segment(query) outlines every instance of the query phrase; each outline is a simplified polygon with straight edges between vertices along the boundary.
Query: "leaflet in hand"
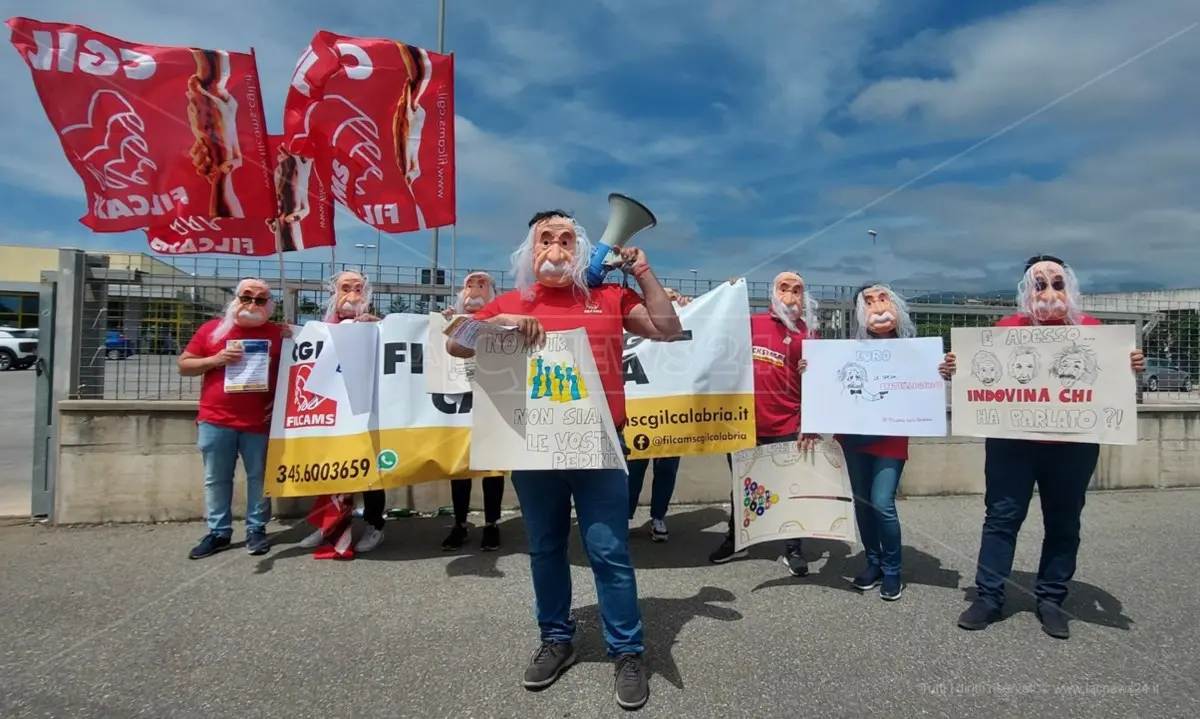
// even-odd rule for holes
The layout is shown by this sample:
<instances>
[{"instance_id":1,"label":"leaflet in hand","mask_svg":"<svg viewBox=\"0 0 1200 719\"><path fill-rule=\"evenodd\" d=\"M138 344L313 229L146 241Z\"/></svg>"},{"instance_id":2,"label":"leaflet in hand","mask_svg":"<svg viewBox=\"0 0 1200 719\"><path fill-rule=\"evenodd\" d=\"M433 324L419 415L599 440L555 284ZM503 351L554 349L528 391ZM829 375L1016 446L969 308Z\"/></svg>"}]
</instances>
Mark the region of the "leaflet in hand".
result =
<instances>
[{"instance_id":1,"label":"leaflet in hand","mask_svg":"<svg viewBox=\"0 0 1200 719\"><path fill-rule=\"evenodd\" d=\"M457 316L448 322L444 330L445 335L467 349L475 350L480 335L488 333L503 333L513 331L516 327L506 327L492 324L482 321L474 320L466 316Z\"/></svg>"},{"instance_id":2,"label":"leaflet in hand","mask_svg":"<svg viewBox=\"0 0 1200 719\"><path fill-rule=\"evenodd\" d=\"M240 347L243 353L240 360L225 366L224 392L228 393L267 392L270 387L270 351L271 341L266 339L244 339L242 340L231 340L226 343L227 348Z\"/></svg>"}]
</instances>

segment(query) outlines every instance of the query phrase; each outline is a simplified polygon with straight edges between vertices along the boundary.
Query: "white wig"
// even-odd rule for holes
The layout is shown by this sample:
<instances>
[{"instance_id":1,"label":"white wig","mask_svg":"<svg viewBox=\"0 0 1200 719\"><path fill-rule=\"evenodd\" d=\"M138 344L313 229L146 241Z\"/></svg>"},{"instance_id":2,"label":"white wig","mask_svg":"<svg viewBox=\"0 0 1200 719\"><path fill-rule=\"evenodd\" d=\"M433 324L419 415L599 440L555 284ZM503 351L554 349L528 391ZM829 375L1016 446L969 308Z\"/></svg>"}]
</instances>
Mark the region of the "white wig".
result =
<instances>
[{"instance_id":1,"label":"white wig","mask_svg":"<svg viewBox=\"0 0 1200 719\"><path fill-rule=\"evenodd\" d=\"M865 339L870 337L868 318L868 310L865 298L866 292L873 290L886 292L898 314L895 320L896 327L895 331L898 338L914 338L917 334L914 322L911 318L907 302L887 285L879 284L867 286L861 289L856 296L856 316L857 324L856 339Z\"/></svg>"},{"instance_id":2,"label":"white wig","mask_svg":"<svg viewBox=\"0 0 1200 719\"><path fill-rule=\"evenodd\" d=\"M237 285L233 297L226 307L224 315L220 323L214 330L212 334L212 340L219 341L227 336L234 326L241 307L239 298L248 285L258 284L268 288L268 296L270 296L270 285L264 280L256 278L243 278ZM273 300L268 302L264 309L269 318L274 310L275 304Z\"/></svg>"},{"instance_id":3,"label":"white wig","mask_svg":"<svg viewBox=\"0 0 1200 719\"><path fill-rule=\"evenodd\" d=\"M466 312L464 304L465 300L466 285L472 278L481 277L486 278L488 283L488 290L484 298L485 303L491 302L495 296L495 282L488 272L476 271L468 274L464 281L463 286L460 290L453 306L453 310L455 314L465 314Z\"/></svg>"},{"instance_id":4,"label":"white wig","mask_svg":"<svg viewBox=\"0 0 1200 719\"><path fill-rule=\"evenodd\" d=\"M515 286L523 298L532 299L537 279L533 265L535 233L538 222L534 225L530 227L524 242L511 256L512 269L515 280ZM565 218L572 222L576 236L576 250L573 264L570 273L575 286L583 292L585 297L589 294L587 280L587 273L592 252L592 245L583 227L573 218Z\"/></svg>"},{"instance_id":5,"label":"white wig","mask_svg":"<svg viewBox=\"0 0 1200 719\"><path fill-rule=\"evenodd\" d=\"M1022 279L1018 284L1016 296L1018 311L1030 317L1031 321L1037 323L1035 311L1037 288L1037 281L1032 271L1038 262L1026 270ZM1067 324L1079 324L1082 317L1080 289L1078 279L1071 267L1064 264L1062 266L1067 308ZM1051 260L1042 260L1056 264L1060 264Z\"/></svg>"},{"instance_id":6,"label":"white wig","mask_svg":"<svg viewBox=\"0 0 1200 719\"><path fill-rule=\"evenodd\" d=\"M807 284L805 282L802 295L800 316L809 332L817 330L819 326L819 302L809 293ZM786 306L779 300L775 291L774 285L778 283L779 276L785 274L793 274L799 277L803 277L798 273L790 271L785 271L776 276L772 284L771 307L777 317L789 331L794 333L798 332L799 328L793 316L787 312Z\"/></svg>"},{"instance_id":7,"label":"white wig","mask_svg":"<svg viewBox=\"0 0 1200 719\"><path fill-rule=\"evenodd\" d=\"M353 274L363 279L364 286L362 294L363 298L363 306L360 311L367 312L372 299L372 288L368 277L363 273L353 270L343 270L330 278L327 284L328 299L323 321L327 323L335 323L339 321L339 309L336 305L338 290L339 279L346 274Z\"/></svg>"}]
</instances>

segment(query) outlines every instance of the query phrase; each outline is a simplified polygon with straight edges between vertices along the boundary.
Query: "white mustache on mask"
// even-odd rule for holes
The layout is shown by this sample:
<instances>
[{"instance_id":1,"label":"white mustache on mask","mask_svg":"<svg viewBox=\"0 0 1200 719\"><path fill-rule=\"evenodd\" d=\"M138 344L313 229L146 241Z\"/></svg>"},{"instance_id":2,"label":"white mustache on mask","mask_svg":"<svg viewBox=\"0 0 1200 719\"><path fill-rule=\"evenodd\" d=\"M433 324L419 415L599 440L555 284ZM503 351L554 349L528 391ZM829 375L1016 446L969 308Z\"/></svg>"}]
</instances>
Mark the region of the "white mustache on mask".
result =
<instances>
[{"instance_id":1,"label":"white mustache on mask","mask_svg":"<svg viewBox=\"0 0 1200 719\"><path fill-rule=\"evenodd\" d=\"M467 298L464 302L464 307L469 308L481 308L485 303L483 298L476 297Z\"/></svg>"},{"instance_id":2,"label":"white mustache on mask","mask_svg":"<svg viewBox=\"0 0 1200 719\"><path fill-rule=\"evenodd\" d=\"M1049 301L1043 300L1036 300L1033 307L1035 315L1044 316L1044 315L1061 314L1067 312L1067 307L1066 303L1059 299Z\"/></svg>"},{"instance_id":3,"label":"white mustache on mask","mask_svg":"<svg viewBox=\"0 0 1200 719\"><path fill-rule=\"evenodd\" d=\"M348 301L343 303L340 309L345 312L357 312L361 304L362 303L353 303Z\"/></svg>"},{"instance_id":4,"label":"white mustache on mask","mask_svg":"<svg viewBox=\"0 0 1200 719\"><path fill-rule=\"evenodd\" d=\"M882 313L872 314L868 319L869 324L881 324L895 321L896 319L894 315L888 311Z\"/></svg>"},{"instance_id":5,"label":"white mustache on mask","mask_svg":"<svg viewBox=\"0 0 1200 719\"><path fill-rule=\"evenodd\" d=\"M552 263L546 259L539 268L539 273L543 274L560 275L566 273L568 269L568 264L564 262L557 264Z\"/></svg>"},{"instance_id":6,"label":"white mustache on mask","mask_svg":"<svg viewBox=\"0 0 1200 719\"><path fill-rule=\"evenodd\" d=\"M255 320L259 319L262 315L262 313L250 310L242 309L237 314L238 319L250 319Z\"/></svg>"}]
</instances>

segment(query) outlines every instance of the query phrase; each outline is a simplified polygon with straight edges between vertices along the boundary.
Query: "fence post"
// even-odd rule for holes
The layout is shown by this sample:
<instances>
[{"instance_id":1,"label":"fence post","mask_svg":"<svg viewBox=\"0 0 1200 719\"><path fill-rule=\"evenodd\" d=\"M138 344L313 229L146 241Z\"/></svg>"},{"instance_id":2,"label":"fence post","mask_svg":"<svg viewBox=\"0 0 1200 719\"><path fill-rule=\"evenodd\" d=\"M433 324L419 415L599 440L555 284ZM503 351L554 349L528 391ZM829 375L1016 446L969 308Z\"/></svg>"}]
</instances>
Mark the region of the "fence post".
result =
<instances>
[{"instance_id":1,"label":"fence post","mask_svg":"<svg viewBox=\"0 0 1200 719\"><path fill-rule=\"evenodd\" d=\"M1143 329L1145 324L1143 317L1139 317L1134 321L1135 333L1135 347L1139 350L1144 350L1144 334ZM1140 405L1144 403L1143 382L1141 377L1135 377L1135 398L1136 404Z\"/></svg>"},{"instance_id":2,"label":"fence post","mask_svg":"<svg viewBox=\"0 0 1200 719\"><path fill-rule=\"evenodd\" d=\"M55 361L53 369L56 391L62 399L76 398L103 399L105 386L105 342L107 303L107 284L105 280L94 277L91 270L95 267L107 268L109 257L88 255L83 250L65 249L59 252L57 275L58 284L54 328Z\"/></svg>"}]
</instances>

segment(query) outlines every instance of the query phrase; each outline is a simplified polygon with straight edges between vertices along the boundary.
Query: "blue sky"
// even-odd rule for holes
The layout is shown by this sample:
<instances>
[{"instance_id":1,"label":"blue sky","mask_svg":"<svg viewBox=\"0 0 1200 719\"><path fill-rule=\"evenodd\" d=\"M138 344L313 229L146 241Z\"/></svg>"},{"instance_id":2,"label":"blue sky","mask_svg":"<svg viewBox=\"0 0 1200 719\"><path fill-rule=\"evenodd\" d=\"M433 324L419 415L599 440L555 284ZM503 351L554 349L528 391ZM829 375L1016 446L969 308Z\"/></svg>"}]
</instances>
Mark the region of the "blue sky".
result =
<instances>
[{"instance_id":1,"label":"blue sky","mask_svg":"<svg viewBox=\"0 0 1200 719\"><path fill-rule=\"evenodd\" d=\"M813 284L857 284L873 278L915 291L1011 289L1028 254L1055 252L1074 264L1088 290L1200 285L1200 136L1195 130L1200 104L1194 80L1200 70L1200 11L1193 0L1004 2L941 0L575 0L448 1L446 48L456 53L459 217L457 267L507 269L507 255L524 237L528 216L549 206L573 210L595 239L603 233L609 191L631 194L656 212L660 225L637 238L662 277L770 277L782 268L798 270ZM9 0L8 12L48 21L71 21L132 41L257 51L271 129L279 132L286 85L300 53L317 29L436 47L437 0L363 0L356 3L114 0L89 4L59 0ZM12 48L0 54L0 179L7 200L0 208L0 242L145 251L143 235L92 235L75 220L84 212L82 186L66 162L34 94L29 74ZM384 237L383 263L427 266L430 232ZM358 260L355 242L375 242L375 231L339 212L341 258ZM440 263L450 265L450 231L443 231ZM294 259L328 259L316 249ZM880 233L874 253L866 230Z\"/></svg>"}]
</instances>

